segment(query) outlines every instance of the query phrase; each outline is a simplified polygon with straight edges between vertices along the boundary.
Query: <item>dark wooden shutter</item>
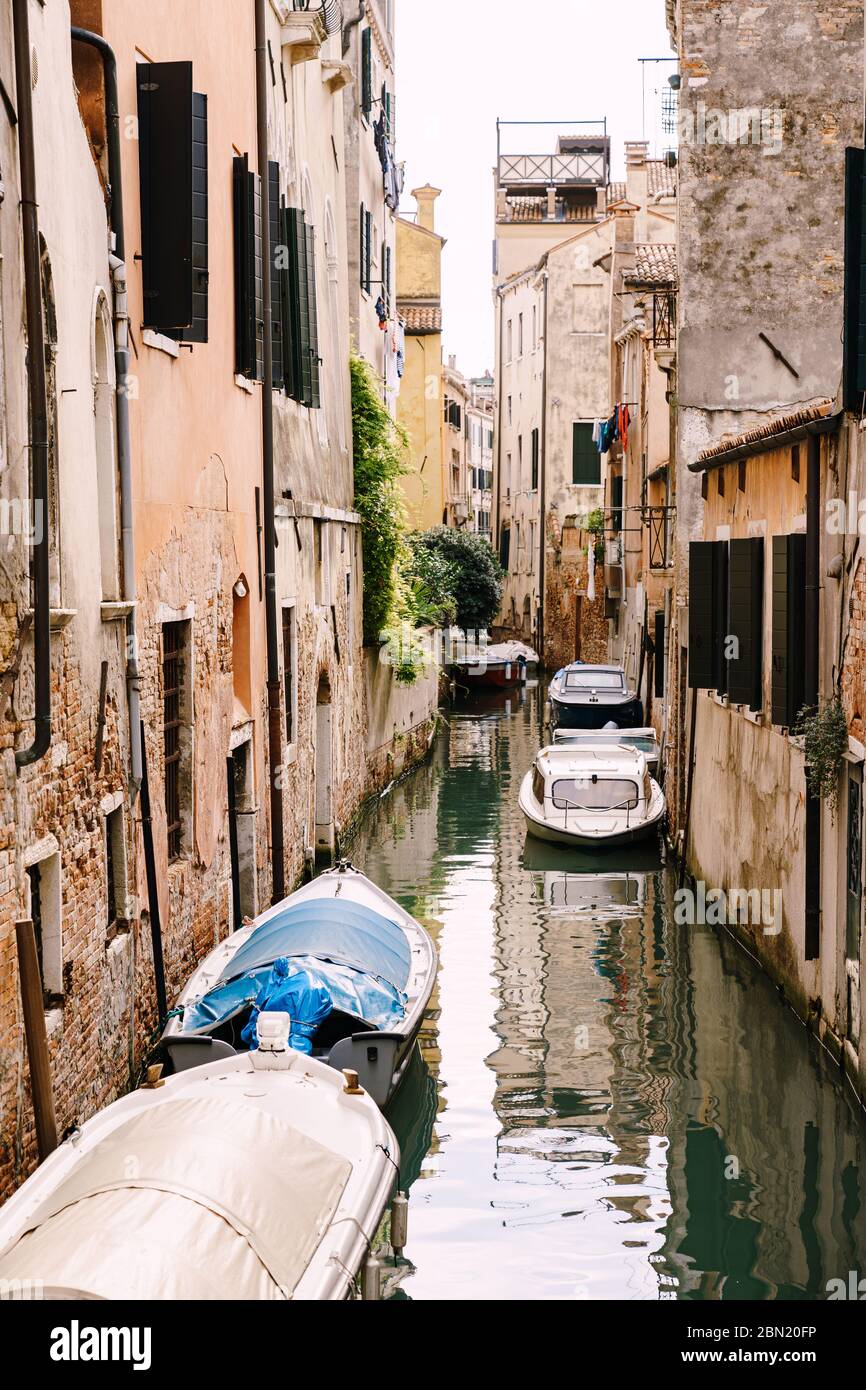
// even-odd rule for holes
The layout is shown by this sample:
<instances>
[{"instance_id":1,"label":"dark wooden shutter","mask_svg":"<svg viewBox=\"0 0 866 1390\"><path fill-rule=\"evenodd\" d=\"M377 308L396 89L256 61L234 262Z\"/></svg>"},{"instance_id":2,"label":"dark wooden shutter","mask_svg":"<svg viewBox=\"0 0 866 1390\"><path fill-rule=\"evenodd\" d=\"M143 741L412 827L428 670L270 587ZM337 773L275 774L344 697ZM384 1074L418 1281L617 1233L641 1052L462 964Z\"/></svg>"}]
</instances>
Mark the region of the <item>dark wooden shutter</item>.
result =
<instances>
[{"instance_id":1,"label":"dark wooden shutter","mask_svg":"<svg viewBox=\"0 0 866 1390\"><path fill-rule=\"evenodd\" d=\"M392 247L385 245L383 255L383 295L385 303L386 315L390 319L392 307Z\"/></svg>"},{"instance_id":2,"label":"dark wooden shutter","mask_svg":"<svg viewBox=\"0 0 866 1390\"><path fill-rule=\"evenodd\" d=\"M144 305L143 326L159 330L192 326L194 313L193 116L193 70L191 62L137 64L142 249Z\"/></svg>"},{"instance_id":3,"label":"dark wooden shutter","mask_svg":"<svg viewBox=\"0 0 866 1390\"><path fill-rule=\"evenodd\" d=\"M193 288L193 318L190 326L173 327L166 333L179 341L190 343L208 343L209 240L208 143L208 107L206 94L193 93L193 159L192 168L193 190L193 230L192 253Z\"/></svg>"},{"instance_id":4,"label":"dark wooden shutter","mask_svg":"<svg viewBox=\"0 0 866 1390\"><path fill-rule=\"evenodd\" d=\"M368 255L369 238L368 231L368 216L366 208L362 203L360 214L360 280L361 288L369 294Z\"/></svg>"},{"instance_id":5,"label":"dark wooden shutter","mask_svg":"<svg viewBox=\"0 0 866 1390\"><path fill-rule=\"evenodd\" d=\"M297 357L296 348L297 316L295 308L295 287L292 251L293 223L293 210L283 205L280 210L280 239L284 250L285 268L280 278L282 335L283 339L283 382L285 390L289 397L297 399L299 390L297 374Z\"/></svg>"},{"instance_id":6,"label":"dark wooden shutter","mask_svg":"<svg viewBox=\"0 0 866 1390\"><path fill-rule=\"evenodd\" d=\"M318 321L315 236L315 228L307 223L305 228L306 238L306 289L309 331L310 382L309 397L306 402L313 410L321 407L320 381L320 365Z\"/></svg>"},{"instance_id":7,"label":"dark wooden shutter","mask_svg":"<svg viewBox=\"0 0 866 1390\"><path fill-rule=\"evenodd\" d=\"M689 549L689 628L688 681L690 689L724 690L723 670L726 584L725 566L727 547L724 542L691 542Z\"/></svg>"},{"instance_id":8,"label":"dark wooden shutter","mask_svg":"<svg viewBox=\"0 0 866 1390\"><path fill-rule=\"evenodd\" d=\"M373 88L372 75L372 32L369 27L363 31L361 39L361 105L363 113L367 116L371 114L373 101L372 92Z\"/></svg>"},{"instance_id":9,"label":"dark wooden shutter","mask_svg":"<svg viewBox=\"0 0 866 1390\"><path fill-rule=\"evenodd\" d=\"M663 699L665 694L666 656L666 632L665 613L663 609L655 612L654 655L654 694L656 698Z\"/></svg>"},{"instance_id":10,"label":"dark wooden shutter","mask_svg":"<svg viewBox=\"0 0 866 1390\"><path fill-rule=\"evenodd\" d=\"M276 390L284 387L285 371L283 315L285 298L283 282L287 268L286 250L282 238L281 198L280 189L280 165L272 160L269 164L268 198L271 256L272 355L273 359L272 385Z\"/></svg>"},{"instance_id":11,"label":"dark wooden shutter","mask_svg":"<svg viewBox=\"0 0 866 1390\"><path fill-rule=\"evenodd\" d=\"M598 485L601 480L601 457L592 439L592 425L584 423L573 423L573 483L580 485Z\"/></svg>"},{"instance_id":12,"label":"dark wooden shutter","mask_svg":"<svg viewBox=\"0 0 866 1390\"><path fill-rule=\"evenodd\" d=\"M260 177L249 170L248 156L234 158L233 167L235 263L236 371L252 380L263 380L264 340L262 239L262 194Z\"/></svg>"},{"instance_id":13,"label":"dark wooden shutter","mask_svg":"<svg viewBox=\"0 0 866 1390\"><path fill-rule=\"evenodd\" d=\"M745 705L757 711L762 705L764 541L762 537L730 540L729 549L729 635L737 640L738 657L728 659L728 694L731 702Z\"/></svg>"},{"instance_id":14,"label":"dark wooden shutter","mask_svg":"<svg viewBox=\"0 0 866 1390\"><path fill-rule=\"evenodd\" d=\"M500 537L500 564L505 571L508 571L510 559L510 528L503 528Z\"/></svg>"},{"instance_id":15,"label":"dark wooden shutter","mask_svg":"<svg viewBox=\"0 0 866 1390\"><path fill-rule=\"evenodd\" d=\"M611 476L611 521L612 529L616 532L620 532L622 528L623 484L623 478L621 474Z\"/></svg>"},{"instance_id":16,"label":"dark wooden shutter","mask_svg":"<svg viewBox=\"0 0 866 1390\"><path fill-rule=\"evenodd\" d=\"M805 655L803 616L805 606L805 565L806 539L804 534L773 536L772 553L772 675L771 698L772 723L793 729L804 703Z\"/></svg>"},{"instance_id":17,"label":"dark wooden shutter","mask_svg":"<svg viewBox=\"0 0 866 1390\"><path fill-rule=\"evenodd\" d=\"M843 389L845 408L859 410L862 395L866 390L866 154L861 148L848 148L846 152L845 272L843 341L844 345Z\"/></svg>"},{"instance_id":18,"label":"dark wooden shutter","mask_svg":"<svg viewBox=\"0 0 866 1390\"><path fill-rule=\"evenodd\" d=\"M531 443L531 486L532 490L537 490L539 483L539 459L540 455L539 440L539 431L537 428L532 430Z\"/></svg>"}]
</instances>

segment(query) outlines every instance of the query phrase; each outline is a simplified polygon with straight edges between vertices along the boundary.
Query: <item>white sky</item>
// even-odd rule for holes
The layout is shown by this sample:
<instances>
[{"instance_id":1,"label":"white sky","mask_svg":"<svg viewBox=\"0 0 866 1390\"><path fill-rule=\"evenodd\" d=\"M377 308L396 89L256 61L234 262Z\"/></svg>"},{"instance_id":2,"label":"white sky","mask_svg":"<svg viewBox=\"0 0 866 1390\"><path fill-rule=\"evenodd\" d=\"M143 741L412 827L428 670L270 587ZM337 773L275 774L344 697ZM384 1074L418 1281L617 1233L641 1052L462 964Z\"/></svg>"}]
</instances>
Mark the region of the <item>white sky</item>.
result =
<instances>
[{"instance_id":1,"label":"white sky","mask_svg":"<svg viewBox=\"0 0 866 1390\"><path fill-rule=\"evenodd\" d=\"M613 179L624 178L624 140L649 138L654 156L674 141L661 135L660 94L673 65L646 64L646 131L644 135L641 58L671 55L662 0L434 0L396 0L397 157L407 165L401 212L415 212L411 189L428 182L444 191L436 206L437 230L449 240L444 252L444 346L468 377L493 367L492 249L493 235L493 170L496 153L496 120L528 121L607 120L612 141ZM503 132L503 153L553 151L557 129L517 129Z\"/></svg>"}]
</instances>

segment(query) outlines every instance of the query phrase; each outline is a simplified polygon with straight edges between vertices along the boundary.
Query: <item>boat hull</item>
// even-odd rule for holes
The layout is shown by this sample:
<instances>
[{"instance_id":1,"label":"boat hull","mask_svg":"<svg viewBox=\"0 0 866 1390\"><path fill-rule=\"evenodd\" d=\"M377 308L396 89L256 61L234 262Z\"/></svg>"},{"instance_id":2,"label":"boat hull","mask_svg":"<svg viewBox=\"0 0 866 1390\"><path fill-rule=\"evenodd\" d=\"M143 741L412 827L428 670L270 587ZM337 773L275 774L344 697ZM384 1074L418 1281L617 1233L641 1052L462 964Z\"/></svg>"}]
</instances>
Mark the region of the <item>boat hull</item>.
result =
<instances>
[{"instance_id":1,"label":"boat hull","mask_svg":"<svg viewBox=\"0 0 866 1390\"><path fill-rule=\"evenodd\" d=\"M635 697L622 702L585 702L562 700L551 694L551 721L555 728L582 730L602 729L609 721L624 729L644 727L644 715L640 700Z\"/></svg>"},{"instance_id":2,"label":"boat hull","mask_svg":"<svg viewBox=\"0 0 866 1390\"><path fill-rule=\"evenodd\" d=\"M499 690L516 688L525 682L525 675L516 662L488 665L484 668L469 665L456 667L459 680L471 689Z\"/></svg>"},{"instance_id":3,"label":"boat hull","mask_svg":"<svg viewBox=\"0 0 866 1390\"><path fill-rule=\"evenodd\" d=\"M532 797L528 784L531 780L531 773L524 783L519 799L520 809L524 816L528 833L537 839L549 844L567 848L596 849L615 848L637 844L656 835L665 818L666 806L663 796L659 808L650 816L633 826L620 830L607 831L602 829L595 833L565 828L548 821L538 814L537 804Z\"/></svg>"}]
</instances>

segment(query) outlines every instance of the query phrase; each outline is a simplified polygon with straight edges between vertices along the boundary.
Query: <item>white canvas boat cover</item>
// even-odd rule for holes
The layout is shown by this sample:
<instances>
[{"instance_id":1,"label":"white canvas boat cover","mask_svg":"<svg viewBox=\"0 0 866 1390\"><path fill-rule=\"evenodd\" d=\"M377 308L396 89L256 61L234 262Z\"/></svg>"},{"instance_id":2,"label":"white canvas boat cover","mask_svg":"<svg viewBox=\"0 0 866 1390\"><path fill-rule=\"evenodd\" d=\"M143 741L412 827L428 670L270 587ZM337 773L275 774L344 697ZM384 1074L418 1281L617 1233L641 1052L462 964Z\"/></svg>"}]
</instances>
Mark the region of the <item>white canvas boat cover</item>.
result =
<instances>
[{"instance_id":1,"label":"white canvas boat cover","mask_svg":"<svg viewBox=\"0 0 866 1390\"><path fill-rule=\"evenodd\" d=\"M352 1170L349 1160L294 1129L247 1098L189 1097L150 1106L107 1135L35 1212L24 1235L0 1257L0 1279L40 1280L46 1288L111 1299L253 1299L290 1297L330 1223Z\"/></svg>"}]
</instances>

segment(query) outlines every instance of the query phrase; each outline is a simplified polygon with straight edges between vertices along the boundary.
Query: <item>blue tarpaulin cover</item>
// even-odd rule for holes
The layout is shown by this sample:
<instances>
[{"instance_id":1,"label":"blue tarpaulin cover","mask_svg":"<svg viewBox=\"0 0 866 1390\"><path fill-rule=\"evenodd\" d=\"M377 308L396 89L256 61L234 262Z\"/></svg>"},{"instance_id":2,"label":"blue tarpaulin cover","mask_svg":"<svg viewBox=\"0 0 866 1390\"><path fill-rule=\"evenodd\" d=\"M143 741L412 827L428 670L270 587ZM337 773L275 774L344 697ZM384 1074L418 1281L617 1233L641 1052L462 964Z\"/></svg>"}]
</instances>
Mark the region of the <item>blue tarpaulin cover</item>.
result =
<instances>
[{"instance_id":1,"label":"blue tarpaulin cover","mask_svg":"<svg viewBox=\"0 0 866 1390\"><path fill-rule=\"evenodd\" d=\"M265 965L271 965L279 957L311 956L349 966L385 981L400 990L405 989L411 966L411 952L405 933L395 922L353 900L337 898L312 898L289 907L262 923L229 961L218 984L222 984Z\"/></svg>"},{"instance_id":2,"label":"blue tarpaulin cover","mask_svg":"<svg viewBox=\"0 0 866 1390\"><path fill-rule=\"evenodd\" d=\"M266 1011L287 1013L291 1019L290 1045L295 1051L312 1054L312 1040L317 1029L333 1010L330 992L320 978L311 971L297 968L290 964L287 958L283 957L276 960L268 976L261 986L249 1021L241 1034L241 1041L252 1051L259 1047L256 1026L259 1013Z\"/></svg>"}]
</instances>

